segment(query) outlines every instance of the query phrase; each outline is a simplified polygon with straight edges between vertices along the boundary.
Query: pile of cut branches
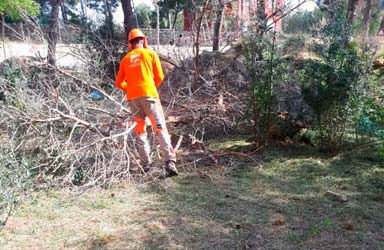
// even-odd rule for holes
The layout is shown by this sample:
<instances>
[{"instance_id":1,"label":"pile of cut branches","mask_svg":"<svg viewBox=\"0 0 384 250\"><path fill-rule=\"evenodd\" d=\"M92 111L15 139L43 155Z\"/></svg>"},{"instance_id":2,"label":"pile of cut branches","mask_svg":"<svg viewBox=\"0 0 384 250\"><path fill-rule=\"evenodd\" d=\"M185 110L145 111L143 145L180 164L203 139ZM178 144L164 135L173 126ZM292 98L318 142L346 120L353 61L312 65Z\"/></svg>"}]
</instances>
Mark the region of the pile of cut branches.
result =
<instances>
[{"instance_id":1,"label":"pile of cut branches","mask_svg":"<svg viewBox=\"0 0 384 250\"><path fill-rule=\"evenodd\" d=\"M0 93L2 93L0 115L0 136L9 143L0 145L0 149L6 150L7 157L12 159L16 164L24 164L35 181L40 184L75 185L85 187L97 185L106 185L119 179L135 177L135 173L140 173L132 130L134 125L128 110L124 94L113 86L113 79L107 79L104 74L97 79L95 66L81 71L51 67L45 63L34 59L23 60L19 58L3 62L1 69L4 77L0 78ZM245 70L237 57L223 58L222 55L206 54L201 61L200 80L197 86L193 86L193 72L190 71L193 61L188 58L181 63L174 64L173 70L169 72L160 90L162 100L175 147L179 152L193 150L198 144L201 154L192 157L209 158L210 154L204 145L204 139L220 136L238 131L239 122L244 115L247 87ZM197 159L180 160L187 165ZM153 155L159 154L156 145L153 145ZM86 70L93 71L90 75Z\"/></svg>"},{"instance_id":2,"label":"pile of cut branches","mask_svg":"<svg viewBox=\"0 0 384 250\"><path fill-rule=\"evenodd\" d=\"M73 72L50 68L46 64L39 62L33 62L28 65L19 65L7 61L4 69L10 72L20 72L12 77L1 78L1 90L3 97L0 113L0 126L3 140L10 142L0 147L6 147L9 157L19 162L27 162L29 171L40 183L51 182L53 176L57 183L64 185L70 184L83 186L108 183L117 178L130 177L130 166L135 153L132 145L131 132L134 125L130 118L129 112L124 105L124 96L120 93L107 87L103 88L88 79L85 79ZM23 67L27 67L28 71L22 71Z\"/></svg>"}]
</instances>

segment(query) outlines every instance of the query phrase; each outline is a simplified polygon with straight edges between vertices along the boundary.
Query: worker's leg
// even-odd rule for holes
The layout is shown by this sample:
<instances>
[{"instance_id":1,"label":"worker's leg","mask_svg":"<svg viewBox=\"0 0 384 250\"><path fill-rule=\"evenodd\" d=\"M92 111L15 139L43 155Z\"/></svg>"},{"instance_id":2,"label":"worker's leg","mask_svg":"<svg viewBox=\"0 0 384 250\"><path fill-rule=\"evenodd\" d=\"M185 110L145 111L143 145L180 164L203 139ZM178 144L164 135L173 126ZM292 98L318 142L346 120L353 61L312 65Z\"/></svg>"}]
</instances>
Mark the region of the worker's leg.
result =
<instances>
[{"instance_id":1,"label":"worker's leg","mask_svg":"<svg viewBox=\"0 0 384 250\"><path fill-rule=\"evenodd\" d=\"M139 101L135 99L135 100L130 101L130 108L133 115L133 120L137 123L134 129L137 149L140 158L141 164L145 167L149 166L151 163L150 152L151 150L150 145L146 131L146 128L145 113L142 108Z\"/></svg>"},{"instance_id":2,"label":"worker's leg","mask_svg":"<svg viewBox=\"0 0 384 250\"><path fill-rule=\"evenodd\" d=\"M176 154L173 147L171 143L171 138L169 133L165 125L165 123L161 126L158 125L161 124L156 122L155 113L153 113L153 114L149 116L153 127L153 129L159 142L161 151L162 151L164 159L166 162L171 160L176 162Z\"/></svg>"},{"instance_id":3,"label":"worker's leg","mask_svg":"<svg viewBox=\"0 0 384 250\"><path fill-rule=\"evenodd\" d=\"M155 133L160 145L160 148L163 154L165 162L172 161L176 162L176 154L173 147L171 143L171 139L167 128L164 115L161 104L159 99L146 98L143 105L146 115L150 118L153 130Z\"/></svg>"},{"instance_id":4,"label":"worker's leg","mask_svg":"<svg viewBox=\"0 0 384 250\"><path fill-rule=\"evenodd\" d=\"M148 117L150 117L153 129L155 132L159 141L161 150L165 159L165 167L168 176L178 175L178 171L176 167L176 154L173 147L171 143L171 139L167 129L162 107L160 101L157 101L153 107L152 114Z\"/></svg>"},{"instance_id":5,"label":"worker's leg","mask_svg":"<svg viewBox=\"0 0 384 250\"><path fill-rule=\"evenodd\" d=\"M133 119L137 124L134 129L136 136L135 135L136 142L136 146L140 157L140 161L143 166L149 166L151 163L150 153L151 149L150 150L150 145L146 131L146 124L145 119L134 117Z\"/></svg>"}]
</instances>

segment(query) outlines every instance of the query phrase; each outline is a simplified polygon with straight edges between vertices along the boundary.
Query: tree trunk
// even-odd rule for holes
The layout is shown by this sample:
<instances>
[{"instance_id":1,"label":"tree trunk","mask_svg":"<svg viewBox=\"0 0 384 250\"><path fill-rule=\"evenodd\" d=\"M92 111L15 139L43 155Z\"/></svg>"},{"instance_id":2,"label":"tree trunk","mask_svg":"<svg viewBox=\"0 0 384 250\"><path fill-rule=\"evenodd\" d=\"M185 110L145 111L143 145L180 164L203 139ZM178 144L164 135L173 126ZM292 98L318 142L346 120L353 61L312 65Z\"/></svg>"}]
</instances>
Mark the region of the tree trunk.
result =
<instances>
[{"instance_id":1,"label":"tree trunk","mask_svg":"<svg viewBox=\"0 0 384 250\"><path fill-rule=\"evenodd\" d=\"M185 31L192 32L193 30L194 23L196 20L196 1L194 0L185 0L183 8L183 19L184 17L183 24L183 31Z\"/></svg>"},{"instance_id":2,"label":"tree trunk","mask_svg":"<svg viewBox=\"0 0 384 250\"><path fill-rule=\"evenodd\" d=\"M60 4L62 17L64 24L68 24L69 23L68 18L68 14L67 7L66 7L64 2L63 2Z\"/></svg>"},{"instance_id":3,"label":"tree trunk","mask_svg":"<svg viewBox=\"0 0 384 250\"><path fill-rule=\"evenodd\" d=\"M6 59L6 55L5 40L5 15L3 15L5 14L1 15L2 23L2 42L3 52L4 58L2 59Z\"/></svg>"},{"instance_id":4,"label":"tree trunk","mask_svg":"<svg viewBox=\"0 0 384 250\"><path fill-rule=\"evenodd\" d=\"M169 0L164 0L164 9L165 17L167 21L166 27L164 28L171 29L172 27L171 18L169 4Z\"/></svg>"},{"instance_id":5,"label":"tree trunk","mask_svg":"<svg viewBox=\"0 0 384 250\"><path fill-rule=\"evenodd\" d=\"M381 20L380 26L378 31L377 34L378 35L381 33L379 32L383 32L384 34L384 15Z\"/></svg>"},{"instance_id":6,"label":"tree trunk","mask_svg":"<svg viewBox=\"0 0 384 250\"><path fill-rule=\"evenodd\" d=\"M133 11L131 3L131 0L121 0L123 12L124 12L124 27L127 39L129 34L129 33L132 29L136 27L135 24L134 20Z\"/></svg>"},{"instance_id":7,"label":"tree trunk","mask_svg":"<svg viewBox=\"0 0 384 250\"><path fill-rule=\"evenodd\" d=\"M222 19L224 8L224 0L218 0L218 3L216 15L216 19L214 24L213 45L213 51L217 51L219 50L220 42L220 33L222 21Z\"/></svg>"},{"instance_id":8,"label":"tree trunk","mask_svg":"<svg viewBox=\"0 0 384 250\"><path fill-rule=\"evenodd\" d=\"M35 2L37 2L40 6L40 10L41 10L38 16L36 17L40 18L44 15L44 11L45 5L47 1L48 0L35 0Z\"/></svg>"},{"instance_id":9,"label":"tree trunk","mask_svg":"<svg viewBox=\"0 0 384 250\"><path fill-rule=\"evenodd\" d=\"M55 58L56 51L56 47L58 35L59 21L59 8L61 1L62 0L50 0L51 10L49 22L48 41L48 64L53 65L51 66L56 66L56 56Z\"/></svg>"},{"instance_id":10,"label":"tree trunk","mask_svg":"<svg viewBox=\"0 0 384 250\"><path fill-rule=\"evenodd\" d=\"M265 0L257 0L257 11L256 13L258 18L262 19L263 20L265 19L266 15L265 11L266 7L266 5Z\"/></svg>"},{"instance_id":11,"label":"tree trunk","mask_svg":"<svg viewBox=\"0 0 384 250\"><path fill-rule=\"evenodd\" d=\"M345 45L348 45L349 43L349 39L352 34L352 24L355 19L356 15L356 6L359 0L349 0L348 3L347 13L345 27L346 32L345 41Z\"/></svg>"},{"instance_id":12,"label":"tree trunk","mask_svg":"<svg viewBox=\"0 0 384 250\"><path fill-rule=\"evenodd\" d=\"M259 32L264 33L266 27L267 21L265 10L265 0L257 0L257 9L256 13L257 17L257 30L258 34Z\"/></svg>"},{"instance_id":13,"label":"tree trunk","mask_svg":"<svg viewBox=\"0 0 384 250\"><path fill-rule=\"evenodd\" d=\"M348 3L347 13L347 17L346 19L347 25L351 26L353 21L354 21L356 14L356 7L359 0L349 0Z\"/></svg>"},{"instance_id":14,"label":"tree trunk","mask_svg":"<svg viewBox=\"0 0 384 250\"><path fill-rule=\"evenodd\" d=\"M86 16L86 12L84 3L83 1L85 0L80 0L81 10L81 21L83 28L85 28L86 20L87 19Z\"/></svg>"},{"instance_id":15,"label":"tree trunk","mask_svg":"<svg viewBox=\"0 0 384 250\"><path fill-rule=\"evenodd\" d=\"M264 35L267 29L267 17L265 11L265 6L266 8L265 1L266 0L257 0L257 8L256 13L257 17L256 30L256 35L260 38L262 38ZM257 52L258 60L263 60L263 55L262 51L263 49L259 46L257 46Z\"/></svg>"},{"instance_id":16,"label":"tree trunk","mask_svg":"<svg viewBox=\"0 0 384 250\"><path fill-rule=\"evenodd\" d=\"M110 2L110 0L104 0L105 2L105 19L106 31L110 34L106 35L108 36L106 37L112 40L113 40L114 36L114 30L113 19L111 7Z\"/></svg>"},{"instance_id":17,"label":"tree trunk","mask_svg":"<svg viewBox=\"0 0 384 250\"><path fill-rule=\"evenodd\" d=\"M203 18L205 14L207 8L209 4L210 0L205 0L200 16L197 23L196 30L197 28L195 47L195 61L194 84L194 88L197 88L197 84L199 77L199 55L200 37L200 31Z\"/></svg>"},{"instance_id":18,"label":"tree trunk","mask_svg":"<svg viewBox=\"0 0 384 250\"><path fill-rule=\"evenodd\" d=\"M180 11L179 6L179 5L176 1L176 6L174 11L175 11L173 22L172 26L176 31L176 23L178 15Z\"/></svg>"},{"instance_id":19,"label":"tree trunk","mask_svg":"<svg viewBox=\"0 0 384 250\"><path fill-rule=\"evenodd\" d=\"M157 50L159 50L160 46L160 20L159 5L157 0L156 2L156 36Z\"/></svg>"},{"instance_id":20,"label":"tree trunk","mask_svg":"<svg viewBox=\"0 0 384 250\"><path fill-rule=\"evenodd\" d=\"M81 40L83 40L85 36L85 35L88 31L87 24L87 19L86 8L84 2L84 0L80 0L80 11L81 9L80 18L80 23L82 31L80 35Z\"/></svg>"},{"instance_id":21,"label":"tree trunk","mask_svg":"<svg viewBox=\"0 0 384 250\"><path fill-rule=\"evenodd\" d=\"M363 37L364 39L368 38L369 34L369 24L372 7L372 0L366 0L366 6L364 10L364 14L362 27Z\"/></svg>"},{"instance_id":22,"label":"tree trunk","mask_svg":"<svg viewBox=\"0 0 384 250\"><path fill-rule=\"evenodd\" d=\"M320 1L316 0L316 3L321 11L326 13L329 14L329 15L332 21L335 17L336 11L336 0Z\"/></svg>"}]
</instances>

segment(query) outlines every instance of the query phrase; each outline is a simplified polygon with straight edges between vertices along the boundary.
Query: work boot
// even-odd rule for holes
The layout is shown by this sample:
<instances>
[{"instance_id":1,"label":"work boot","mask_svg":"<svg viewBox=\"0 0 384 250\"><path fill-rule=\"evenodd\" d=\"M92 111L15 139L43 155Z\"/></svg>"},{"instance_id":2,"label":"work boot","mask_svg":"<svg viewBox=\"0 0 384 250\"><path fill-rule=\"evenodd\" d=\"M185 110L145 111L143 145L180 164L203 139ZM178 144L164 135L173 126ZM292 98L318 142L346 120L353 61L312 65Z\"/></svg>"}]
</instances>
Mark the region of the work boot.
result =
<instances>
[{"instance_id":1,"label":"work boot","mask_svg":"<svg viewBox=\"0 0 384 250\"><path fill-rule=\"evenodd\" d=\"M167 173L168 178L169 177L173 176L177 176L178 174L178 170L177 170L175 161L169 160L171 161L166 161L166 164L165 169Z\"/></svg>"}]
</instances>

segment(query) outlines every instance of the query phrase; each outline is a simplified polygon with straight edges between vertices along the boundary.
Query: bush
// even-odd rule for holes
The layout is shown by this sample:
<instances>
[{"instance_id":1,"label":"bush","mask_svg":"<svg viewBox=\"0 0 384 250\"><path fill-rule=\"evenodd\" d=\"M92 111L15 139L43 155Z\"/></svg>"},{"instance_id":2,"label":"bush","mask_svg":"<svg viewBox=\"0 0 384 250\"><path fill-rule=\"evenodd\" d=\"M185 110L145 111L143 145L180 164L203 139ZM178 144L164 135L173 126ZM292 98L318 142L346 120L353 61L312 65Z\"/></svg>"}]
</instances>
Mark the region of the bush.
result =
<instances>
[{"instance_id":1,"label":"bush","mask_svg":"<svg viewBox=\"0 0 384 250\"><path fill-rule=\"evenodd\" d=\"M374 72L370 75L366 91L368 94L361 99L361 104L357 118L357 133L364 137L376 137L384 139L384 88L380 82L380 76Z\"/></svg>"},{"instance_id":2,"label":"bush","mask_svg":"<svg viewBox=\"0 0 384 250\"><path fill-rule=\"evenodd\" d=\"M0 224L5 224L9 216L14 209L20 202L24 193L32 187L32 183L31 172L30 170L31 166L28 162L23 159L18 158L15 152L10 144L8 144L4 138L0 147Z\"/></svg>"},{"instance_id":3,"label":"bush","mask_svg":"<svg viewBox=\"0 0 384 250\"><path fill-rule=\"evenodd\" d=\"M282 100L278 100L278 95L289 93L278 93L280 89L284 89L286 85L290 85L291 76L289 75L293 73L288 71L288 65L289 61L282 57L284 48L277 42L278 38L276 33L272 32L267 32L262 38L256 34L251 34L244 39L244 49L245 61L250 77L251 83L251 89L248 114L254 126L254 134L257 142L261 144L268 144L268 132L272 125L279 120L278 115L278 111L288 111L286 110L278 110L278 103Z\"/></svg>"},{"instance_id":4,"label":"bush","mask_svg":"<svg viewBox=\"0 0 384 250\"><path fill-rule=\"evenodd\" d=\"M283 31L287 33L297 33L301 34L306 33L310 33L317 27L318 27L321 22L323 15L320 10L316 10L314 11L301 11L295 12L291 15L290 15L286 18L284 18L283 27Z\"/></svg>"},{"instance_id":5,"label":"bush","mask_svg":"<svg viewBox=\"0 0 384 250\"><path fill-rule=\"evenodd\" d=\"M313 110L319 135L321 149L334 152L340 149L342 143L345 135L355 119L362 101L366 95L365 83L368 75L368 57L360 51L357 43L353 41L349 41L350 34L346 32L344 14L339 12L336 17L328 22L321 32L322 36L321 41L316 45L320 60L312 60L305 66L302 75L302 92L305 100Z\"/></svg>"}]
</instances>

